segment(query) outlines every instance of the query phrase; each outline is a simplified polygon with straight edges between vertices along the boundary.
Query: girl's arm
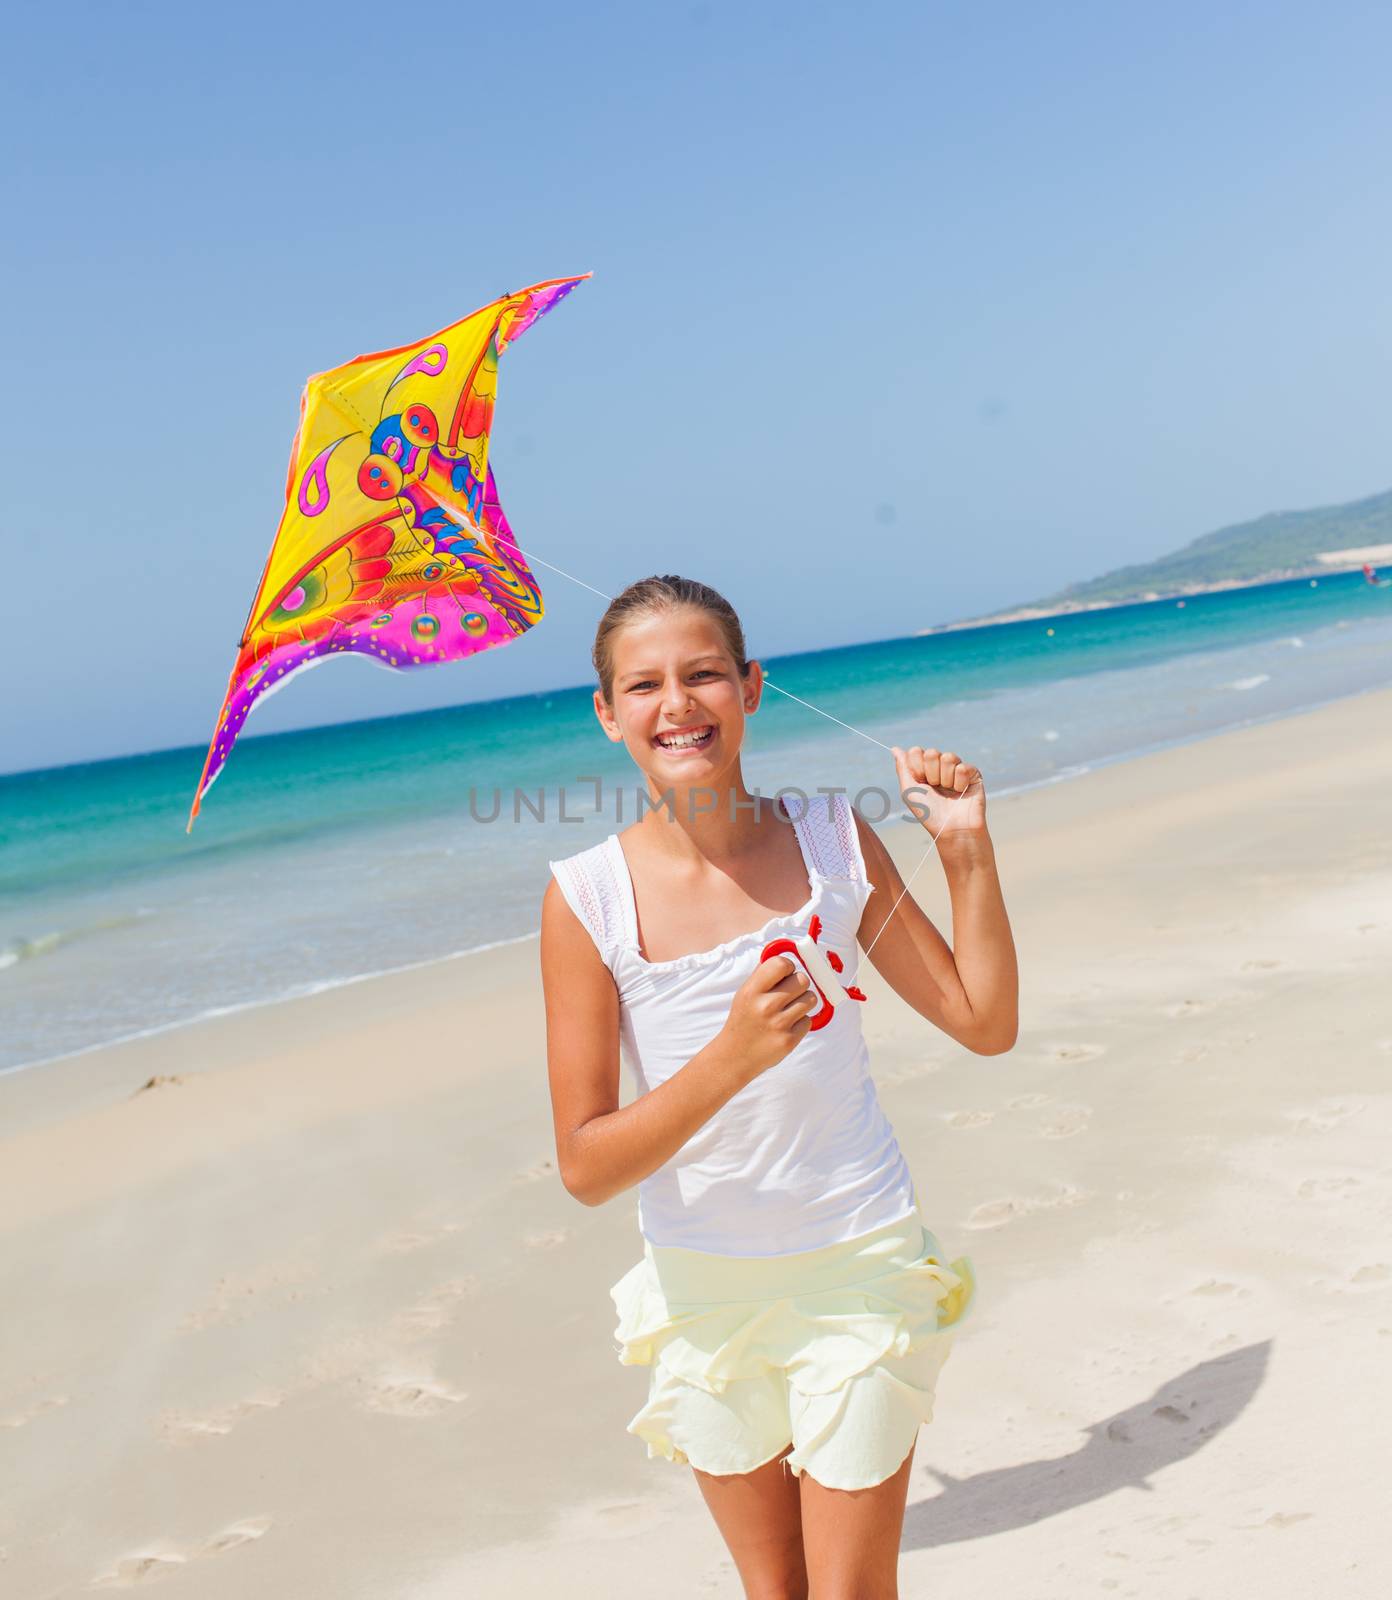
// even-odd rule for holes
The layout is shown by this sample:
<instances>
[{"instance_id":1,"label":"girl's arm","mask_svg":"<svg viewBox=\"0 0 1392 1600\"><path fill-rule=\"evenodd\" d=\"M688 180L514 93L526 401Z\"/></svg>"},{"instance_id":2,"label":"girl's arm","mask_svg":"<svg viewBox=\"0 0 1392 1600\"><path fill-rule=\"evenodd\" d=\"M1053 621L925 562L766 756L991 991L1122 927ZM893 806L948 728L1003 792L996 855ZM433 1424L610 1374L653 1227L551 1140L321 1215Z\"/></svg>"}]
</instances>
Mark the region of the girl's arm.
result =
<instances>
[{"instance_id":1,"label":"girl's arm","mask_svg":"<svg viewBox=\"0 0 1392 1600\"><path fill-rule=\"evenodd\" d=\"M546 1011L548 1068L559 1172L566 1190L584 1204L596 1206L637 1185L673 1157L712 1116L766 1066L771 1050L786 1052L806 1030L807 1005L797 1007L802 1029L789 1016L789 1005L800 983L779 979L786 964L766 962L746 985L751 995L737 1007L746 1027L727 1027L670 1078L620 1110L619 1004L616 987L591 938L552 879L543 898L541 922L541 962ZM758 1027L751 1027L746 1013L758 1008Z\"/></svg>"},{"instance_id":2,"label":"girl's arm","mask_svg":"<svg viewBox=\"0 0 1392 1600\"><path fill-rule=\"evenodd\" d=\"M980 826L939 832L936 847L948 884L952 913L953 946L949 945L910 893L903 895L903 879L875 829L854 813L868 875L875 891L868 900L857 935L874 968L913 1009L967 1048L978 1054L1000 1054L1012 1048L1018 1035L1018 971L1015 947L998 876L993 844L985 827L983 800Z\"/></svg>"}]
</instances>

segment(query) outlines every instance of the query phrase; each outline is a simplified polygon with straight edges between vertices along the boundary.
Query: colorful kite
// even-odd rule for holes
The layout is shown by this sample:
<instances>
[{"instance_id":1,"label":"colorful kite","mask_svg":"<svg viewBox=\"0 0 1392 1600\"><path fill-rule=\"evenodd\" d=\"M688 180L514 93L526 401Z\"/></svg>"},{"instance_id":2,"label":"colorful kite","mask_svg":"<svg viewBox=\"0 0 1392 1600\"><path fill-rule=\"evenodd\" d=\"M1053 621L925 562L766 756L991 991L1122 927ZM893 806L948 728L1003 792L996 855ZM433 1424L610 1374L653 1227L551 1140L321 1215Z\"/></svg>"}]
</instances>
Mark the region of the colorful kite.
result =
<instances>
[{"instance_id":1,"label":"colorful kite","mask_svg":"<svg viewBox=\"0 0 1392 1600\"><path fill-rule=\"evenodd\" d=\"M544 614L541 593L503 514L488 456L499 355L589 274L540 284L503 297L418 344L364 356L308 379L286 484L286 506L253 602L189 817L188 831L253 707L300 671L350 651L397 671L439 664L506 643L531 628Z\"/></svg>"}]
</instances>

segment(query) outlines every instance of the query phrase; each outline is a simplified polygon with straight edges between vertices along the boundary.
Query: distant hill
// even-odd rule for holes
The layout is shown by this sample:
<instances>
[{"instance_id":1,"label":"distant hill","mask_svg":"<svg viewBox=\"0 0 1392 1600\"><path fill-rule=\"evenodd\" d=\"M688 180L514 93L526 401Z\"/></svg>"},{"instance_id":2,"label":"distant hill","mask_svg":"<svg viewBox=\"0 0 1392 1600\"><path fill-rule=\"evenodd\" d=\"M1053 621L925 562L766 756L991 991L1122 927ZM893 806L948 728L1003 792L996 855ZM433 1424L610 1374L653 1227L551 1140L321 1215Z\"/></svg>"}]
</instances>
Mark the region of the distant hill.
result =
<instances>
[{"instance_id":1,"label":"distant hill","mask_svg":"<svg viewBox=\"0 0 1392 1600\"><path fill-rule=\"evenodd\" d=\"M1392 494L1392 489L1365 499L1331 507L1273 513L1203 535L1178 550L1153 561L1126 566L1071 585L1050 596L1015 607L1005 616L1032 615L1190 593L1213 587L1227 587L1358 566L1367 547L1387 546L1392 554ZM1320 555L1334 552L1347 559L1320 561ZM1370 557L1388 564L1388 553Z\"/></svg>"}]
</instances>

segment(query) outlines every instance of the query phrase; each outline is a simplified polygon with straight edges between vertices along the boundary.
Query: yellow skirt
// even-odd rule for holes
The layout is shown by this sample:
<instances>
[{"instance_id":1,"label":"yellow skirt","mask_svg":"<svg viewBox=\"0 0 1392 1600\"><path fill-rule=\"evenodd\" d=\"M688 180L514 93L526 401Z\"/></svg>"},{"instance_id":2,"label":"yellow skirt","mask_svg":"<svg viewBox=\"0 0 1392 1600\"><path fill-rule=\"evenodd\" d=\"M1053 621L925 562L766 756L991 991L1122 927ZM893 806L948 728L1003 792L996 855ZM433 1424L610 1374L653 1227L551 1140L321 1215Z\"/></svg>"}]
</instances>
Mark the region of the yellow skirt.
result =
<instances>
[{"instance_id":1,"label":"yellow skirt","mask_svg":"<svg viewBox=\"0 0 1392 1600\"><path fill-rule=\"evenodd\" d=\"M937 1376L976 1293L969 1257L945 1262L940 1244L916 1210L908 1218L854 1239L810 1251L774 1257L742 1258L644 1242L644 1257L609 1290L618 1314L617 1351L621 1364L650 1366L649 1396L626 1430L647 1442L647 1453L714 1474L748 1473L794 1446L786 1464L796 1476L806 1469L817 1483L836 1489L868 1488L894 1475L914 1445L920 1425L931 1420Z\"/></svg>"}]
</instances>

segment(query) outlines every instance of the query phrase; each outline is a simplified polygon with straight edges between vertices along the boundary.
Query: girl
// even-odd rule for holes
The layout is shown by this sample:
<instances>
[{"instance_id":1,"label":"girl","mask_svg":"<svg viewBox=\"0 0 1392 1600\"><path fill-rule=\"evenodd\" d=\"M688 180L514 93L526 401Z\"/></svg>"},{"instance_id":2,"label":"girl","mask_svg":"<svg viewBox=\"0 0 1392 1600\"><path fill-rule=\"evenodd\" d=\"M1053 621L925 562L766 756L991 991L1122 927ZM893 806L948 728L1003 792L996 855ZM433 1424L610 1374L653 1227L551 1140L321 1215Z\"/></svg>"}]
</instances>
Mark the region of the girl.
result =
<instances>
[{"instance_id":1,"label":"girl","mask_svg":"<svg viewBox=\"0 0 1392 1600\"><path fill-rule=\"evenodd\" d=\"M761 953L773 939L810 935L849 987L865 945L881 978L921 1015L977 1054L1006 1052L1017 1036L1017 970L977 769L936 750L894 749L899 787L936 841L952 898L954 951L911 897L877 835L841 795L811 799L800 816L749 793L740 768L746 718L759 708L763 678L729 602L705 585L672 575L636 582L608 606L595 637L595 712L609 740L623 743L644 777L652 808L621 835L552 865L542 909L541 953L558 1166L569 1194L595 1206L637 1187L644 1256L613 1288L620 1362L651 1367L647 1402L627 1426L655 1456L691 1466L750 1597L891 1598L916 1432L930 1418L937 1374L975 1290L968 1259L946 1260L918 1210L915 1186L871 1080L857 1002L836 994L830 1019L801 962ZM619 1110L620 1060L635 1074L639 1097Z\"/></svg>"}]
</instances>

